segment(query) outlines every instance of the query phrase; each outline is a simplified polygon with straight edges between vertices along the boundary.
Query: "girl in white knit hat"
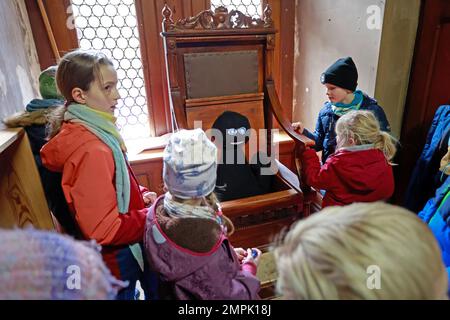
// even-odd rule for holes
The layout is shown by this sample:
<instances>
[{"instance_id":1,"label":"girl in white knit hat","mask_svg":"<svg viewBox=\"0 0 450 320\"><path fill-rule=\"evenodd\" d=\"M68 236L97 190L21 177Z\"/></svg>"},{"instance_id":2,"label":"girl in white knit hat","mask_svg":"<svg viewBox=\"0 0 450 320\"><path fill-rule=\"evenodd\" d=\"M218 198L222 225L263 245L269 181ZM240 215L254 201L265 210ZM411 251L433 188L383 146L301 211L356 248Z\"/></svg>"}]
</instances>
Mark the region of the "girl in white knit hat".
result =
<instances>
[{"instance_id":1,"label":"girl in white knit hat","mask_svg":"<svg viewBox=\"0 0 450 320\"><path fill-rule=\"evenodd\" d=\"M233 232L233 223L221 213L219 204L213 193L215 187L217 164L217 151L215 146L201 129L194 130L182 130L173 134L164 152L164 162L163 177L167 193L156 200L150 210L147 219L144 241L149 262L152 269L160 274L164 284L165 296L172 299L257 299L260 283L255 276L260 253L259 249L234 250L227 237Z\"/></svg>"}]
</instances>

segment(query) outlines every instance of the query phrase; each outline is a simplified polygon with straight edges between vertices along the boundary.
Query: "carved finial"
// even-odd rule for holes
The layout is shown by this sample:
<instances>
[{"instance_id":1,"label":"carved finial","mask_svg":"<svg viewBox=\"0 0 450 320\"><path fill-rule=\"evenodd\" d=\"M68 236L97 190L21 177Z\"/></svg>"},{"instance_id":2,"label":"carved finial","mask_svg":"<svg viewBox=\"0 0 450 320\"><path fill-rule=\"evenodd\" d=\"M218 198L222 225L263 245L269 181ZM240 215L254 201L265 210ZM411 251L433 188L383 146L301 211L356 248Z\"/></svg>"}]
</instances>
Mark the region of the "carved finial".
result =
<instances>
[{"instance_id":1,"label":"carved finial","mask_svg":"<svg viewBox=\"0 0 450 320\"><path fill-rule=\"evenodd\" d=\"M163 27L163 31L167 31L173 29L174 27L174 23L172 19L172 11L166 2L162 11L162 14L164 18L162 23Z\"/></svg>"},{"instance_id":2,"label":"carved finial","mask_svg":"<svg viewBox=\"0 0 450 320\"><path fill-rule=\"evenodd\" d=\"M228 9L227 8L223 6L218 6L220 7L215 8L214 13L218 15L219 14L226 14L228 13Z\"/></svg>"},{"instance_id":3,"label":"carved finial","mask_svg":"<svg viewBox=\"0 0 450 320\"><path fill-rule=\"evenodd\" d=\"M215 9L213 17L213 21L216 29L222 29L229 28L229 24L227 22L228 13L228 9L227 8L223 6L220 6Z\"/></svg>"},{"instance_id":4,"label":"carved finial","mask_svg":"<svg viewBox=\"0 0 450 320\"><path fill-rule=\"evenodd\" d=\"M264 27L269 28L273 26L273 21L271 17L272 13L272 10L269 4L266 4L264 11Z\"/></svg>"},{"instance_id":5,"label":"carved finial","mask_svg":"<svg viewBox=\"0 0 450 320\"><path fill-rule=\"evenodd\" d=\"M264 14L264 19L258 18L253 18L244 14L238 10L232 10L229 12L227 8L223 6L216 7L213 13L211 9L202 11L195 16L181 19L174 23L172 19L172 11L166 3L162 11L164 17L163 22L163 31L202 30L238 29L247 28L269 28L273 26L273 21L271 17L272 10L267 5Z\"/></svg>"}]
</instances>

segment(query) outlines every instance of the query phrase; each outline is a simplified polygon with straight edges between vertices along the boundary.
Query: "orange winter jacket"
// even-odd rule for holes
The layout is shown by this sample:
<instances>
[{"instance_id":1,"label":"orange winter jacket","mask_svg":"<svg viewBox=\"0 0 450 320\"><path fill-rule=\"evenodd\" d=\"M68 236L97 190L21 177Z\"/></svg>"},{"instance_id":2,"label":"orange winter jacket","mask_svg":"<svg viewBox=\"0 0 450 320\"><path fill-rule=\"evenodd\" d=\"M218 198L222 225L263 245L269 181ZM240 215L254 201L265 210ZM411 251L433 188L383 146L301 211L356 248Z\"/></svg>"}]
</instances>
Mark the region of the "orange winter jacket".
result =
<instances>
[{"instance_id":1,"label":"orange winter jacket","mask_svg":"<svg viewBox=\"0 0 450 320\"><path fill-rule=\"evenodd\" d=\"M142 241L143 237L145 221L148 209L145 207L140 188L128 165L131 186L129 212L125 214L118 213L118 209L115 186L115 165L111 149L96 136L80 124L68 123L63 123L62 130L41 149L42 164L50 170L62 173L62 188L67 202L84 236L88 239L94 239L100 244L106 246L121 246Z\"/></svg>"}]
</instances>

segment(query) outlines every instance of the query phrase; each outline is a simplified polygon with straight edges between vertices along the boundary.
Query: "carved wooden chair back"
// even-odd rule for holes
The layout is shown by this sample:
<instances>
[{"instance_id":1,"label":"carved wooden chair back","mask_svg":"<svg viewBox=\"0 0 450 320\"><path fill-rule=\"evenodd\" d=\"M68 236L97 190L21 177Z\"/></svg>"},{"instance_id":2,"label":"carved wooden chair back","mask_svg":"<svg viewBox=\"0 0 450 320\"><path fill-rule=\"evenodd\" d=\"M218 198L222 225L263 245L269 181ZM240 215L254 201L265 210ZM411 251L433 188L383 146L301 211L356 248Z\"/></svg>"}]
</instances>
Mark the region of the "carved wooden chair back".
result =
<instances>
[{"instance_id":1,"label":"carved wooden chair back","mask_svg":"<svg viewBox=\"0 0 450 320\"><path fill-rule=\"evenodd\" d=\"M205 10L193 17L173 21L171 9L166 5L163 10L162 35L164 41L169 92L174 129L200 127L205 130L210 129L215 119L225 111L233 111L243 114L248 118L253 129L267 129L267 136L263 138L259 137L259 146L263 146L270 154L273 150L272 138L274 117L290 137L296 142L297 154L313 142L291 130L290 122L284 115L275 89L272 75L275 38L275 33L270 6L265 7L263 18L251 18L236 10L229 11L222 6L213 11ZM284 227L296 220L303 212L303 193L300 185L292 184L278 173L272 193L223 203L223 210L235 223L237 231L233 243L248 246L263 246L269 244L273 236Z\"/></svg>"}]
</instances>

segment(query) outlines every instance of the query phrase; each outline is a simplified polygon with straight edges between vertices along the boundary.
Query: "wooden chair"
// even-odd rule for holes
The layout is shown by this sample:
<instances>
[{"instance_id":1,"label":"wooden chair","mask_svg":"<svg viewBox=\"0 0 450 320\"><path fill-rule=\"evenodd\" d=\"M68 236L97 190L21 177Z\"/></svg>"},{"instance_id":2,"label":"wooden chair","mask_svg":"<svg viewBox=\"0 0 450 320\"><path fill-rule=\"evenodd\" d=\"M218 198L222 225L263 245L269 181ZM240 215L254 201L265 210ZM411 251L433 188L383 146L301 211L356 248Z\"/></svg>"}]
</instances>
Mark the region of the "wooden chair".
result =
<instances>
[{"instance_id":1,"label":"wooden chair","mask_svg":"<svg viewBox=\"0 0 450 320\"><path fill-rule=\"evenodd\" d=\"M291 122L284 115L276 92L272 75L275 34L270 7L266 6L263 19L256 19L246 16L241 12L220 7L213 12L209 10L203 11L195 16L173 22L171 9L166 5L163 10L163 29L162 36L164 40L172 117L174 128L194 128L195 121L202 121L201 125L204 130L211 128L213 121L223 112L227 110L238 112L246 116L254 129L268 129L267 140L259 142L266 143L268 152L273 152L272 138L273 118L277 120L281 127L295 142L297 156L306 146L313 145L313 141L291 130ZM271 193L221 203L223 211L235 224L236 231L231 240L234 246L267 248L282 229L288 227L295 221L309 213L309 204L304 202L304 186L299 183L299 171L293 173L284 167L283 173L279 171L273 184Z\"/></svg>"}]
</instances>

